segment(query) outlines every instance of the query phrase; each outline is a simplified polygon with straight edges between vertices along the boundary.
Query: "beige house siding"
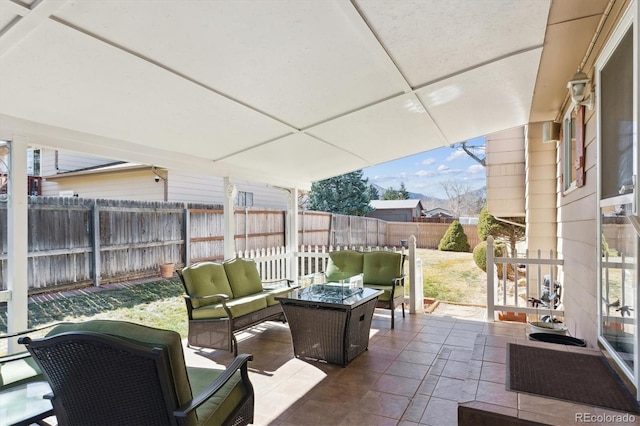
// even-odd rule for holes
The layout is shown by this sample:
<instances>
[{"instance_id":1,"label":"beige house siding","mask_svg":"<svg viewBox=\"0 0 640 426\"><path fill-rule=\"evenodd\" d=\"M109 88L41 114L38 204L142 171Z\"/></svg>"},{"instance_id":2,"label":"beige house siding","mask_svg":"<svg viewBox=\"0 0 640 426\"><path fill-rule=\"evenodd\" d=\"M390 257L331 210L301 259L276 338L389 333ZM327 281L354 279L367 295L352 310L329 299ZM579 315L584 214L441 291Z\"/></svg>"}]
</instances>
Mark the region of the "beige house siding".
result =
<instances>
[{"instance_id":1,"label":"beige house siding","mask_svg":"<svg viewBox=\"0 0 640 426\"><path fill-rule=\"evenodd\" d=\"M224 198L223 181L222 177L205 176L188 173L188 172L169 170L168 185L168 200L176 202L190 202L216 204L222 204ZM257 184L245 182L234 182L238 191L248 192L253 194L253 205L268 208L287 209L287 193L281 190L262 184Z\"/></svg>"},{"instance_id":2,"label":"beige house siding","mask_svg":"<svg viewBox=\"0 0 640 426\"><path fill-rule=\"evenodd\" d=\"M67 151L57 151L57 169L56 167L56 150L41 149L41 175L48 178L43 181L42 196L59 196L61 192L72 192L77 196L87 198L120 199L150 201L164 201L164 180L154 181L156 176L151 170L151 166L141 166L145 169L130 170L104 171L64 176L64 173L110 164L115 161L108 159L77 154ZM166 178L167 194L167 201L176 202L187 202L213 204L222 204L224 195L222 177L198 175L187 172L162 169L158 169L158 174ZM287 194L282 190L258 183L238 182L236 186L239 191L253 193L253 205L266 208L287 209Z\"/></svg>"},{"instance_id":3,"label":"beige house siding","mask_svg":"<svg viewBox=\"0 0 640 426\"><path fill-rule=\"evenodd\" d=\"M556 187L556 153L555 144L542 143L542 123L537 123L527 127L527 137L525 146L526 174L525 197L527 230L526 234L527 248L534 253L540 250L548 256L549 250L556 250L556 218L557 214L556 203L557 192Z\"/></svg>"},{"instance_id":4,"label":"beige house siding","mask_svg":"<svg viewBox=\"0 0 640 426\"><path fill-rule=\"evenodd\" d=\"M41 151L41 176L48 176L60 173L68 172L112 163L116 161L84 154L79 154L68 151L61 151L43 148ZM56 166L56 151L57 153L57 169Z\"/></svg>"},{"instance_id":5,"label":"beige house siding","mask_svg":"<svg viewBox=\"0 0 640 426\"><path fill-rule=\"evenodd\" d=\"M105 173L66 177L58 176L54 180L48 179L42 183L43 196L59 196L61 191L73 191L74 195L83 198L94 198L151 201L162 201L164 195L162 182L156 183L149 170L138 170L134 171L123 171L116 173Z\"/></svg>"},{"instance_id":6,"label":"beige house siding","mask_svg":"<svg viewBox=\"0 0 640 426\"><path fill-rule=\"evenodd\" d=\"M561 183L558 181L558 201L560 207L558 213L558 250L564 259L564 265L561 269L560 279L566 290L563 299L565 306L565 321L572 335L586 339L590 345L597 346L597 241L597 208L596 185L597 179L596 156L596 113L587 110L585 137L585 146L586 156L585 161L586 177L584 186L563 193ZM561 170L561 159L558 155L558 169ZM558 149L563 149L559 143Z\"/></svg>"},{"instance_id":7,"label":"beige house siding","mask_svg":"<svg viewBox=\"0 0 640 426\"><path fill-rule=\"evenodd\" d=\"M519 127L505 131L495 133L486 137L486 164L487 194L486 192L488 211L495 217L517 217L525 215L525 165L523 128Z\"/></svg>"}]
</instances>

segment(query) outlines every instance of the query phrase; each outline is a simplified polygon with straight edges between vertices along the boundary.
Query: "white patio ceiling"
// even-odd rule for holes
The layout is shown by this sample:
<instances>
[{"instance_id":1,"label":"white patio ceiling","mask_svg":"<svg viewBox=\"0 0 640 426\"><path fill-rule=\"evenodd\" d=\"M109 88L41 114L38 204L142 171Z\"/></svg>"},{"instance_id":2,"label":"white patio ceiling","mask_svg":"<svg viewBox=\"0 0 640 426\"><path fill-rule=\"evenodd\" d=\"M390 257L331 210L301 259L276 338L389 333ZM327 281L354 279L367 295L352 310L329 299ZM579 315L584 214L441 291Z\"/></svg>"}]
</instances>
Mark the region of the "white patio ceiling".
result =
<instances>
[{"instance_id":1,"label":"white patio ceiling","mask_svg":"<svg viewBox=\"0 0 640 426\"><path fill-rule=\"evenodd\" d=\"M47 0L27 2L0 0L0 137L26 136L31 144L75 150L111 158L289 187L307 188L311 182L490 133L528 123L551 0L359 0L197 1L171 0L73 1Z\"/></svg>"}]
</instances>

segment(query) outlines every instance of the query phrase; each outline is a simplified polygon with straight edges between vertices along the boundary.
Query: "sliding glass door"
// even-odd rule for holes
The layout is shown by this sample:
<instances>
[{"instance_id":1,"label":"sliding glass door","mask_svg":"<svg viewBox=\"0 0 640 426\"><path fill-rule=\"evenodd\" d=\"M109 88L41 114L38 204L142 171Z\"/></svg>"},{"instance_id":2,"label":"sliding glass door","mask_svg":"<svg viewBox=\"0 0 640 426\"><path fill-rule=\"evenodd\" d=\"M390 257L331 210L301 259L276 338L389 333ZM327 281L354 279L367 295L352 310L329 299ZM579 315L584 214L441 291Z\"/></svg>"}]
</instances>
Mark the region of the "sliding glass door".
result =
<instances>
[{"instance_id":1,"label":"sliding glass door","mask_svg":"<svg viewBox=\"0 0 640 426\"><path fill-rule=\"evenodd\" d=\"M600 294L599 315L599 341L612 356L620 368L638 389L639 379L638 288L638 261L640 250L640 222L638 210L638 110L637 3L634 3L610 40L596 65L596 81L598 105L599 181L599 233L601 240L599 252L599 290Z\"/></svg>"}]
</instances>

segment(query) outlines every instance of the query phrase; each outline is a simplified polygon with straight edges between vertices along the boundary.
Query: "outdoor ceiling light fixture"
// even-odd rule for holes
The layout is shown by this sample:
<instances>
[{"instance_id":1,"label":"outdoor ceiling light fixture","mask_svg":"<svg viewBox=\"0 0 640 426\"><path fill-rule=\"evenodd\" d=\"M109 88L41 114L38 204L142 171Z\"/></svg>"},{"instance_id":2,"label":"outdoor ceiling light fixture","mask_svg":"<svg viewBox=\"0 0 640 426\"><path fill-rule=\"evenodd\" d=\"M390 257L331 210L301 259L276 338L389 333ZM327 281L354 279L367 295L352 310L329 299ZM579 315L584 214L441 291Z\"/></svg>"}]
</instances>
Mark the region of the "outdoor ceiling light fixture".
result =
<instances>
[{"instance_id":1,"label":"outdoor ceiling light fixture","mask_svg":"<svg viewBox=\"0 0 640 426\"><path fill-rule=\"evenodd\" d=\"M569 90L570 95L573 102L576 106L583 105L587 106L590 110L593 109L594 103L594 98L593 93L588 96L587 97L586 88L590 81L588 77L585 73L580 71L575 74L572 79L568 82L567 87Z\"/></svg>"}]
</instances>

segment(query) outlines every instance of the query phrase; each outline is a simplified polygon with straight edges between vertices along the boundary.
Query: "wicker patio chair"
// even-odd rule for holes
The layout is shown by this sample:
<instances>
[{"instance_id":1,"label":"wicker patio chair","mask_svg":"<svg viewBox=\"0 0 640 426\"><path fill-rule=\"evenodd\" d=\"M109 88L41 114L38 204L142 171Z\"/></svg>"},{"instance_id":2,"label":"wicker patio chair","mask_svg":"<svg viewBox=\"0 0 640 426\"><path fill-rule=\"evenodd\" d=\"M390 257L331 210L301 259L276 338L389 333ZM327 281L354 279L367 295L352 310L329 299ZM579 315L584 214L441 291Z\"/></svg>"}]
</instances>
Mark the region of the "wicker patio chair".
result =
<instances>
[{"instance_id":1,"label":"wicker patio chair","mask_svg":"<svg viewBox=\"0 0 640 426\"><path fill-rule=\"evenodd\" d=\"M59 425L245 425L253 422L254 402L254 391L247 372L247 362L253 358L247 354L237 356L228 368L223 370L204 368L186 367L180 335L173 331L157 329L127 322L96 320L82 323L59 325L43 338L35 339L24 337L18 340L25 345L44 373L51 386L53 407Z\"/></svg>"}]
</instances>

